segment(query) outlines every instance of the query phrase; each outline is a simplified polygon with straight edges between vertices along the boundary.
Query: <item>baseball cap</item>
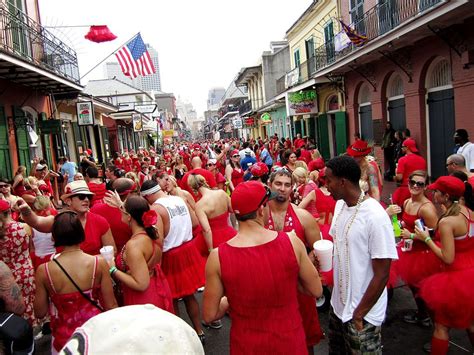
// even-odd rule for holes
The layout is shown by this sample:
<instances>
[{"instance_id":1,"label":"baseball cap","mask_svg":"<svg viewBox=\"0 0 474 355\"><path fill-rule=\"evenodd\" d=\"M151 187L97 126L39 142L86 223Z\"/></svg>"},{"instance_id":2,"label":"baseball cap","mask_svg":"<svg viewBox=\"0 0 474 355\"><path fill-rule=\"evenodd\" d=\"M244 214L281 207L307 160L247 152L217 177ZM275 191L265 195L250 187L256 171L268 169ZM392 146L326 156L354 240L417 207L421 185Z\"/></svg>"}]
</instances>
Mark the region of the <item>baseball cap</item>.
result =
<instances>
[{"instance_id":1,"label":"baseball cap","mask_svg":"<svg viewBox=\"0 0 474 355\"><path fill-rule=\"evenodd\" d=\"M250 172L253 176L258 177L260 177L264 175L269 173L269 170L267 165L262 162L257 162L250 167Z\"/></svg>"},{"instance_id":2,"label":"baseball cap","mask_svg":"<svg viewBox=\"0 0 474 355\"><path fill-rule=\"evenodd\" d=\"M151 304L135 305L116 308L99 314L90 319L80 327L76 329L72 336L59 353L64 354L149 354L155 353L160 354L204 354L204 350L196 332L184 321L180 318Z\"/></svg>"},{"instance_id":3,"label":"baseball cap","mask_svg":"<svg viewBox=\"0 0 474 355\"><path fill-rule=\"evenodd\" d=\"M208 163L210 163L214 165L217 163L217 160L212 158L208 160Z\"/></svg>"},{"instance_id":4,"label":"baseball cap","mask_svg":"<svg viewBox=\"0 0 474 355\"><path fill-rule=\"evenodd\" d=\"M252 150L249 148L245 148L244 151L245 155L251 155L252 154Z\"/></svg>"},{"instance_id":5,"label":"baseball cap","mask_svg":"<svg viewBox=\"0 0 474 355\"><path fill-rule=\"evenodd\" d=\"M308 164L308 169L309 171L320 170L324 168L325 166L325 164L324 159L320 158L315 158L317 159L311 160Z\"/></svg>"},{"instance_id":6,"label":"baseball cap","mask_svg":"<svg viewBox=\"0 0 474 355\"><path fill-rule=\"evenodd\" d=\"M230 155L232 156L237 155L239 155L239 151L237 149L233 149L235 150L232 150Z\"/></svg>"},{"instance_id":7,"label":"baseball cap","mask_svg":"<svg viewBox=\"0 0 474 355\"><path fill-rule=\"evenodd\" d=\"M442 193L446 193L454 197L460 197L464 195L465 189L465 185L463 181L456 177L452 176L442 176L433 183L428 186L427 189L432 190L438 190L442 192Z\"/></svg>"},{"instance_id":8,"label":"baseball cap","mask_svg":"<svg viewBox=\"0 0 474 355\"><path fill-rule=\"evenodd\" d=\"M408 139L405 139L402 145L408 148L411 152L415 153L418 152L418 151L415 140L411 138L406 138Z\"/></svg>"},{"instance_id":9,"label":"baseball cap","mask_svg":"<svg viewBox=\"0 0 474 355\"><path fill-rule=\"evenodd\" d=\"M37 164L35 170L39 171L43 170L48 166L41 164Z\"/></svg>"},{"instance_id":10,"label":"baseball cap","mask_svg":"<svg viewBox=\"0 0 474 355\"><path fill-rule=\"evenodd\" d=\"M232 194L231 199L231 203L235 214L240 215L246 215L256 211L262 205L268 201L278 196L277 192L272 192L268 187L257 181L249 181L238 184Z\"/></svg>"}]
</instances>

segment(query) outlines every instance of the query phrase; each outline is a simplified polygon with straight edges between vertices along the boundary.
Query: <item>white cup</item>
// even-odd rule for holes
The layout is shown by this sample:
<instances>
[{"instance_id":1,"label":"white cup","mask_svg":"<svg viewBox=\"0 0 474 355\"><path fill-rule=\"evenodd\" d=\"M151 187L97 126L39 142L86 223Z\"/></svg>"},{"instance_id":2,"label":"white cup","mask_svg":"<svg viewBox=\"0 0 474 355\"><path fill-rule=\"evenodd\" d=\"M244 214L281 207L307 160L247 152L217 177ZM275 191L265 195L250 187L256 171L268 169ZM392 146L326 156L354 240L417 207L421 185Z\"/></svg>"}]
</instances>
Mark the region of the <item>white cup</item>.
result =
<instances>
[{"instance_id":1,"label":"white cup","mask_svg":"<svg viewBox=\"0 0 474 355\"><path fill-rule=\"evenodd\" d=\"M110 261L113 260L114 256L114 251L113 246L108 245L103 247L100 250L101 255L103 256L106 261Z\"/></svg>"},{"instance_id":2,"label":"white cup","mask_svg":"<svg viewBox=\"0 0 474 355\"><path fill-rule=\"evenodd\" d=\"M313 245L315 253L318 258L320 267L320 271L324 272L328 272L332 269L333 259L333 243L328 240L317 240Z\"/></svg>"}]
</instances>

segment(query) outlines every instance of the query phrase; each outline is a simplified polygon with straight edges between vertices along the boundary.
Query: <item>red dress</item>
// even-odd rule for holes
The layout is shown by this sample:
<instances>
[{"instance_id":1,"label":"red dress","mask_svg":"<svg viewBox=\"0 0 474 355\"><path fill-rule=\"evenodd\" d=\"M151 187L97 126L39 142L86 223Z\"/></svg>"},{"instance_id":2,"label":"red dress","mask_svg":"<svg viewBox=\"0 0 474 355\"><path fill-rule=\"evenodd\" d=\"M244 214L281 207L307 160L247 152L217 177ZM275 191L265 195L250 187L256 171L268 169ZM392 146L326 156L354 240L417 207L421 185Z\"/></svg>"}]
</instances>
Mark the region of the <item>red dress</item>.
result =
<instances>
[{"instance_id":1,"label":"red dress","mask_svg":"<svg viewBox=\"0 0 474 355\"><path fill-rule=\"evenodd\" d=\"M242 183L244 181L243 176L244 176L244 172L243 169L239 168L233 168L231 176L231 180L234 187L235 188L236 188L238 184Z\"/></svg>"},{"instance_id":2,"label":"red dress","mask_svg":"<svg viewBox=\"0 0 474 355\"><path fill-rule=\"evenodd\" d=\"M95 194L90 202L91 207L98 203L102 203L106 192L107 192L106 185L105 183L98 183L100 184L94 183L89 183L87 184L88 186L90 191Z\"/></svg>"},{"instance_id":3,"label":"red dress","mask_svg":"<svg viewBox=\"0 0 474 355\"><path fill-rule=\"evenodd\" d=\"M450 265L444 265L444 271L433 275L425 279L421 282L419 295L426 303L428 307L434 314L434 318L435 322L451 328L467 329L474 320L474 304L472 300L474 293L474 251L474 221L466 217L469 226L467 235L463 237L454 238L455 252L454 262Z\"/></svg>"},{"instance_id":4,"label":"red dress","mask_svg":"<svg viewBox=\"0 0 474 355\"><path fill-rule=\"evenodd\" d=\"M122 222L121 217L122 215L120 209L115 207L110 206L104 203L97 203L92 207L90 211L96 215L102 216L108 221L117 250L122 250L123 247L130 238L132 234L130 227L126 224Z\"/></svg>"},{"instance_id":5,"label":"red dress","mask_svg":"<svg viewBox=\"0 0 474 355\"><path fill-rule=\"evenodd\" d=\"M230 354L307 354L305 339L301 316L298 310L297 291L299 267L290 241L285 232L279 232L275 239L264 244L252 247L233 247L226 243L221 244L218 250L221 272L221 277L230 306L229 311L232 322L230 333Z\"/></svg>"},{"instance_id":6,"label":"red dress","mask_svg":"<svg viewBox=\"0 0 474 355\"><path fill-rule=\"evenodd\" d=\"M317 185L311 180L309 182L299 187L298 190L299 195L302 197L301 199L305 198L309 193L318 189ZM319 214L317 209L316 206L316 201L312 200L305 208L314 218L319 218Z\"/></svg>"},{"instance_id":7,"label":"red dress","mask_svg":"<svg viewBox=\"0 0 474 355\"><path fill-rule=\"evenodd\" d=\"M52 334L54 338L53 345L56 351L60 351L65 344L76 329L84 324L87 320L102 312L84 298L78 291L69 293L57 294L49 272L48 263L45 263L45 269L49 282L52 291L50 296L51 300L49 313L50 315ZM98 257L96 256L90 289L82 291L92 299L98 301L100 292L100 285L95 285L95 280L97 272Z\"/></svg>"},{"instance_id":8,"label":"red dress","mask_svg":"<svg viewBox=\"0 0 474 355\"><path fill-rule=\"evenodd\" d=\"M171 313L174 313L173 303L170 289L168 283L159 263L152 265L147 263L150 275L150 280L148 288L144 291L137 291L130 288L123 283L121 283L121 287L123 294L124 306L143 304L152 304ZM130 269L128 267L123 256L126 249L125 245L117 256L116 263L121 271L126 272ZM155 253L155 249L157 246L157 242L153 241L153 245L152 260Z\"/></svg>"},{"instance_id":9,"label":"red dress","mask_svg":"<svg viewBox=\"0 0 474 355\"><path fill-rule=\"evenodd\" d=\"M229 212L225 212L225 213L208 220L212 233L213 248L216 248L223 243L224 243L233 238L238 233L233 227L228 224Z\"/></svg>"},{"instance_id":10,"label":"red dress","mask_svg":"<svg viewBox=\"0 0 474 355\"><path fill-rule=\"evenodd\" d=\"M324 238L332 241L332 238L329 233L330 227L331 225L330 220L330 216L334 214L334 210L335 208L336 202L331 195L326 195L318 188L316 191L316 207L320 216L324 214L324 220L322 225L321 222L319 226L322 234Z\"/></svg>"},{"instance_id":11,"label":"red dress","mask_svg":"<svg viewBox=\"0 0 474 355\"><path fill-rule=\"evenodd\" d=\"M442 265L441 261L423 241L414 239L413 242L413 246L411 251L401 251L401 244L397 247L399 259L393 264L396 273L409 287L417 288L422 280L436 273L441 271ZM421 218L418 216L421 205L416 215L411 215L404 211L402 217L406 230L407 228L413 234L415 226L415 220Z\"/></svg>"},{"instance_id":12,"label":"red dress","mask_svg":"<svg viewBox=\"0 0 474 355\"><path fill-rule=\"evenodd\" d=\"M80 244L80 248L86 253L92 255L100 255L100 249L102 246L102 240L101 238L110 228L109 224L106 219L98 215L91 212L87 213L85 228L84 227L85 235L85 240Z\"/></svg>"},{"instance_id":13,"label":"red dress","mask_svg":"<svg viewBox=\"0 0 474 355\"><path fill-rule=\"evenodd\" d=\"M33 306L35 294L35 273L29 251L30 238L21 223L13 222L5 226L4 237L0 239L0 260L4 262L10 269L16 281L20 288L26 307L23 317L31 323L35 320Z\"/></svg>"},{"instance_id":14,"label":"red dress","mask_svg":"<svg viewBox=\"0 0 474 355\"><path fill-rule=\"evenodd\" d=\"M298 291L297 294L299 309L302 317L306 338L306 342L307 346L315 346L324 336L320 324L314 297L302 293ZM302 242L307 246L304 230L290 202L285 217L283 232L289 232L293 230ZM275 230L273 220L271 212L267 228L271 230Z\"/></svg>"}]
</instances>

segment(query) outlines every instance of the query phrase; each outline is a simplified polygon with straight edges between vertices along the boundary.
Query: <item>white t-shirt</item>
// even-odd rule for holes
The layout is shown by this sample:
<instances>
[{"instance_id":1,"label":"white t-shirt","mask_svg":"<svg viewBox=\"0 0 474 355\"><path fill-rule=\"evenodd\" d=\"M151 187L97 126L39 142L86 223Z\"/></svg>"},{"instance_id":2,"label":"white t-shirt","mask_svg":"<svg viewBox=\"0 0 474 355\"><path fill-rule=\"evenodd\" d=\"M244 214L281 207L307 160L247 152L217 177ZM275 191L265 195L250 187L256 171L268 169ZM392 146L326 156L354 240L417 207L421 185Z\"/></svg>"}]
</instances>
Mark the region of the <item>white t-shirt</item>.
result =
<instances>
[{"instance_id":1,"label":"white t-shirt","mask_svg":"<svg viewBox=\"0 0 474 355\"><path fill-rule=\"evenodd\" d=\"M35 250L35 254L39 257L43 257L52 254L53 254L57 251L54 246L54 242L52 237L52 233L48 232L48 233L41 232L33 228L33 242Z\"/></svg>"},{"instance_id":2,"label":"white t-shirt","mask_svg":"<svg viewBox=\"0 0 474 355\"><path fill-rule=\"evenodd\" d=\"M469 171L474 168L474 144L470 142L467 142L467 143L458 149L457 153L463 155L465 159L465 165L467 170Z\"/></svg>"},{"instance_id":3,"label":"white t-shirt","mask_svg":"<svg viewBox=\"0 0 474 355\"><path fill-rule=\"evenodd\" d=\"M159 204L166 208L168 212L170 222L169 233L165 236L163 246L163 252L165 252L181 245L186 242L190 241L192 238L192 222L190 213L186 204L182 198L175 196L169 196L157 199L154 204Z\"/></svg>"},{"instance_id":4,"label":"white t-shirt","mask_svg":"<svg viewBox=\"0 0 474 355\"><path fill-rule=\"evenodd\" d=\"M354 312L361 300L373 276L372 259L398 259L395 244L394 234L391 222L387 214L379 202L372 198L363 201L347 235L348 241L348 253L346 249L346 244L344 240L346 236L346 229L357 207L348 207L344 200L337 201L330 231L334 239L334 286L331 299L331 304L336 315L344 322L351 320ZM363 319L376 326L380 326L385 318L387 303L387 293L386 287L377 302ZM341 276L342 286L342 294L346 293L345 306L341 301L339 280ZM348 272L349 280L347 278L347 255L349 255L349 268ZM336 222L337 224L337 236L336 233Z\"/></svg>"}]
</instances>

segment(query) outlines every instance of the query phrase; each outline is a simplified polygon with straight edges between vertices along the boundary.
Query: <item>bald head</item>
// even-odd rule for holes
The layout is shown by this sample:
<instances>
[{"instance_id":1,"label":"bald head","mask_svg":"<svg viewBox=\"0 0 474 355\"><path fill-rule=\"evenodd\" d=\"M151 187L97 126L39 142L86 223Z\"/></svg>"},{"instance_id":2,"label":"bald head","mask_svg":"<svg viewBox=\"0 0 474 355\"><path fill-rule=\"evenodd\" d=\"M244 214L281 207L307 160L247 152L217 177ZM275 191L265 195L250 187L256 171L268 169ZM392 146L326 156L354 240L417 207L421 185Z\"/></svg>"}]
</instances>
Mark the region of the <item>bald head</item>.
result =
<instances>
[{"instance_id":1,"label":"bald head","mask_svg":"<svg viewBox=\"0 0 474 355\"><path fill-rule=\"evenodd\" d=\"M193 169L200 168L202 168L202 161L200 157L196 156L197 157L193 157L191 161L191 165Z\"/></svg>"},{"instance_id":2,"label":"bald head","mask_svg":"<svg viewBox=\"0 0 474 355\"><path fill-rule=\"evenodd\" d=\"M447 158L446 163L447 169L449 174L453 173L455 171L466 171L465 160L464 156L460 154L452 154Z\"/></svg>"},{"instance_id":3,"label":"bald head","mask_svg":"<svg viewBox=\"0 0 474 355\"><path fill-rule=\"evenodd\" d=\"M124 201L131 192L136 189L134 187L135 183L132 179L126 178L118 178L112 183L112 188L117 191L123 201Z\"/></svg>"}]
</instances>

